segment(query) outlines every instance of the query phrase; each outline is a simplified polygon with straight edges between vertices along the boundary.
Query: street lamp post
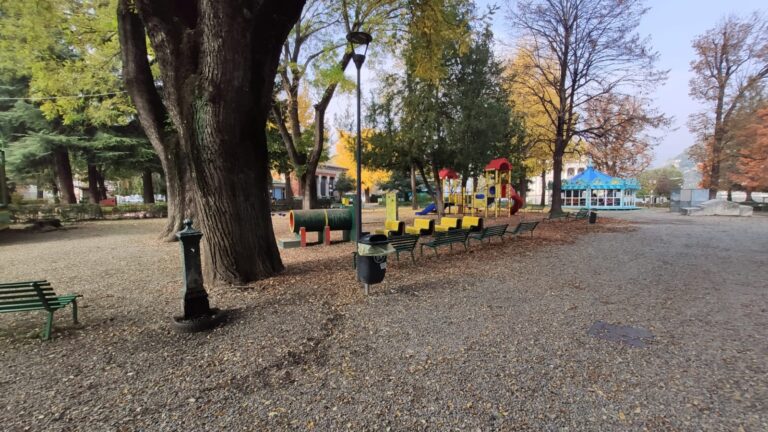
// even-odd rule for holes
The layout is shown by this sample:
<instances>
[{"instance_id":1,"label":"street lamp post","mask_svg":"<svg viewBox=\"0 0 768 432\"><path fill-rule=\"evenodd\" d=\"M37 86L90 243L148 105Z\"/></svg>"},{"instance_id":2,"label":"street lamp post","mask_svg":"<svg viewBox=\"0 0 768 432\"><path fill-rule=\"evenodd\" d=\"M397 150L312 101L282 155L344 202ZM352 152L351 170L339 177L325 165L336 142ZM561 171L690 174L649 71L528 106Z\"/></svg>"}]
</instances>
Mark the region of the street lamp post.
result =
<instances>
[{"instance_id":1,"label":"street lamp post","mask_svg":"<svg viewBox=\"0 0 768 432\"><path fill-rule=\"evenodd\" d=\"M346 38L352 45L353 52L352 59L356 67L357 73L357 127L356 150L356 196L355 200L356 238L356 245L358 244L362 235L362 202L361 197L362 193L361 174L361 158L362 154L361 131L361 69L365 60L369 44L372 39L371 35L367 33L359 31L355 31L347 34ZM355 52L356 46L364 46L362 54Z\"/></svg>"}]
</instances>

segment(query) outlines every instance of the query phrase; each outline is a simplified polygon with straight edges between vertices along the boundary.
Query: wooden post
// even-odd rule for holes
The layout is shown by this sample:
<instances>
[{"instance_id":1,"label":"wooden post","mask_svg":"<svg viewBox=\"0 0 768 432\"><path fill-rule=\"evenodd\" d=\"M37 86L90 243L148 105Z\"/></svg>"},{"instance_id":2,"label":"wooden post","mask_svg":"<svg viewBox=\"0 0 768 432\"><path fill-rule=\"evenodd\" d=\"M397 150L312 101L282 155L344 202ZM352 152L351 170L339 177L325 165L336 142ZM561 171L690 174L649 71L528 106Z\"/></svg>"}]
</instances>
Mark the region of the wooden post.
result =
<instances>
[{"instance_id":1,"label":"wooden post","mask_svg":"<svg viewBox=\"0 0 768 432\"><path fill-rule=\"evenodd\" d=\"M331 230L330 226L326 225L324 228L324 244L328 246L332 245L331 244Z\"/></svg>"},{"instance_id":2,"label":"wooden post","mask_svg":"<svg viewBox=\"0 0 768 432\"><path fill-rule=\"evenodd\" d=\"M306 247L307 245L306 231L305 227L300 227L300 244L302 248Z\"/></svg>"}]
</instances>

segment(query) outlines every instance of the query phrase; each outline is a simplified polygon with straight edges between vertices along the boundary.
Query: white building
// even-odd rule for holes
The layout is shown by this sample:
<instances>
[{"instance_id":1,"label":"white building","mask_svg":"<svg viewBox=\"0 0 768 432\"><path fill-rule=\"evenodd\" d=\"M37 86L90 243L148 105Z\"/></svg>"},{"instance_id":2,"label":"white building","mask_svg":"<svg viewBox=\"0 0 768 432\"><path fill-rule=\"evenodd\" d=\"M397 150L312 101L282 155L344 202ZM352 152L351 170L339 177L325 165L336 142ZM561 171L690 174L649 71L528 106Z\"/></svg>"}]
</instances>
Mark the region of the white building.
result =
<instances>
[{"instance_id":1,"label":"white building","mask_svg":"<svg viewBox=\"0 0 768 432\"><path fill-rule=\"evenodd\" d=\"M551 190L547 189L553 181L555 172L551 170L546 173L544 184L542 186L542 179L540 174L529 179L529 189L526 194L526 203L533 204L539 204L541 201L542 187L546 189L546 198L545 202L547 205L551 203ZM561 179L568 179L584 171L588 165L588 160L585 158L575 161L563 161L563 170L561 174Z\"/></svg>"}]
</instances>

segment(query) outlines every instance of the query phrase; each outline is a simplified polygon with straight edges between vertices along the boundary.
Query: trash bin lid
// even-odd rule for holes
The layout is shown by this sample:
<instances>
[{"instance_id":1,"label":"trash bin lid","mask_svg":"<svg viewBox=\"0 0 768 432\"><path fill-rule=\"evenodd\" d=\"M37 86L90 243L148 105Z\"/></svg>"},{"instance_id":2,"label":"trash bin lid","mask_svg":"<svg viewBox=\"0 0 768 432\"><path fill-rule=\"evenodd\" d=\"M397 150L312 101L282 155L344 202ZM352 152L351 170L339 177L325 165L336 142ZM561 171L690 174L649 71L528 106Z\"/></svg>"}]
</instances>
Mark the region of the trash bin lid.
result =
<instances>
[{"instance_id":1,"label":"trash bin lid","mask_svg":"<svg viewBox=\"0 0 768 432\"><path fill-rule=\"evenodd\" d=\"M389 241L387 236L382 234L368 234L370 235L365 235L360 238L359 243L369 245L380 245L387 244Z\"/></svg>"}]
</instances>

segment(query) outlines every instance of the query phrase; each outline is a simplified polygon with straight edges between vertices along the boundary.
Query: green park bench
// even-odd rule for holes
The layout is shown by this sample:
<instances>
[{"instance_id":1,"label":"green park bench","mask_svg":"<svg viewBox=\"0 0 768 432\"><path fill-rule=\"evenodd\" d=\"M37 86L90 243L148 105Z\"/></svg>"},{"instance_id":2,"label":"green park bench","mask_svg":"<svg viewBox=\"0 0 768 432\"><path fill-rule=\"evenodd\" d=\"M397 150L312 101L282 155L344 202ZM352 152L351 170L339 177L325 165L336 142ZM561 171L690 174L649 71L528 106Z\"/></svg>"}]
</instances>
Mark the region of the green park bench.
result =
<instances>
[{"instance_id":1,"label":"green park bench","mask_svg":"<svg viewBox=\"0 0 768 432\"><path fill-rule=\"evenodd\" d=\"M587 209L581 209L576 213L572 213L574 214L570 215L573 219L575 221L576 221L589 218L589 210Z\"/></svg>"},{"instance_id":2,"label":"green park bench","mask_svg":"<svg viewBox=\"0 0 768 432\"><path fill-rule=\"evenodd\" d=\"M535 229L539 223L539 221L533 221L529 222L521 222L512 230L507 233L516 236L523 234L527 232L530 232L532 238Z\"/></svg>"},{"instance_id":3,"label":"green park bench","mask_svg":"<svg viewBox=\"0 0 768 432\"><path fill-rule=\"evenodd\" d=\"M463 245L465 250L467 249L467 243L469 231L461 229L455 229L450 231L440 232L436 232L432 241L427 242L420 244L420 252L423 256L423 250L424 246L432 248L437 256L437 248L440 246L449 245L452 251L452 245L455 243L459 243Z\"/></svg>"},{"instance_id":4,"label":"green park bench","mask_svg":"<svg viewBox=\"0 0 768 432\"><path fill-rule=\"evenodd\" d=\"M507 232L508 224L504 224L500 225L491 226L484 228L479 232L477 233L470 234L469 239L477 240L482 242L483 240L488 239L489 244L492 237L499 237L503 243L503 237Z\"/></svg>"},{"instance_id":5,"label":"green park bench","mask_svg":"<svg viewBox=\"0 0 768 432\"><path fill-rule=\"evenodd\" d=\"M390 244L394 249L396 253L396 257L399 262L399 254L402 252L409 252L411 256L412 262L416 263L415 262L414 250L420 236L416 235L405 234L400 236L393 236L388 239Z\"/></svg>"},{"instance_id":6,"label":"green park bench","mask_svg":"<svg viewBox=\"0 0 768 432\"><path fill-rule=\"evenodd\" d=\"M70 294L57 296L49 282L42 280L38 281L7 283L0 284L0 313L20 312L40 310L44 310L48 312L48 316L45 328L42 335L44 340L49 340L51 332L54 312L65 307L72 303L73 322L77 325L77 306L76 299L83 296L75 294Z\"/></svg>"}]
</instances>

